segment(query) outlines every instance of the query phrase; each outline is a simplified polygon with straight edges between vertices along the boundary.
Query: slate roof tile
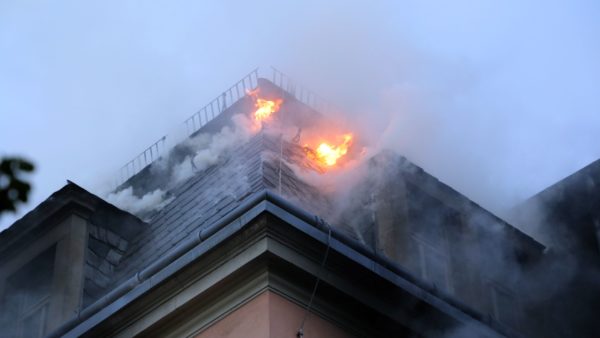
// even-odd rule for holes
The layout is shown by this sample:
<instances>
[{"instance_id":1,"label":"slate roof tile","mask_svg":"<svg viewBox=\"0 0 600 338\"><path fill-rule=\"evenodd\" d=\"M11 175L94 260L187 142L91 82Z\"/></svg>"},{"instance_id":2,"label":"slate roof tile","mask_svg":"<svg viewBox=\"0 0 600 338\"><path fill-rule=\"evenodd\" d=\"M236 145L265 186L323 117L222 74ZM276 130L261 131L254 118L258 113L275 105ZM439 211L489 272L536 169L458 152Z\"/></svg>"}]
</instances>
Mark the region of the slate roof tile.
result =
<instances>
[{"instance_id":1,"label":"slate roof tile","mask_svg":"<svg viewBox=\"0 0 600 338\"><path fill-rule=\"evenodd\" d=\"M86 297L92 299L101 295L103 287L106 292L145 267L177 246L194 232L202 229L224 217L247 199L254 193L264 190L271 190L299 203L308 210L314 212L327 203L327 199L317 189L302 181L290 166L291 164L306 168L302 147L284 140L278 135L271 135L268 130L263 130L245 142L224 152L217 163L170 188L168 193L173 199L159 211L145 215L148 223L136 236L124 245L118 238L112 238L101 228L94 230L98 237L112 244L116 250L126 247L123 255L116 266L111 264L117 257L98 259L92 258L88 260L89 265L88 272L92 279L99 278L87 284ZM130 181L143 186L156 186L156 184L143 181L150 179L158 180L150 170L143 170ZM190 149L177 148L178 153ZM220 129L212 125L212 131ZM221 119L221 123L226 123L226 119ZM229 114L227 110L222 114Z\"/></svg>"}]
</instances>

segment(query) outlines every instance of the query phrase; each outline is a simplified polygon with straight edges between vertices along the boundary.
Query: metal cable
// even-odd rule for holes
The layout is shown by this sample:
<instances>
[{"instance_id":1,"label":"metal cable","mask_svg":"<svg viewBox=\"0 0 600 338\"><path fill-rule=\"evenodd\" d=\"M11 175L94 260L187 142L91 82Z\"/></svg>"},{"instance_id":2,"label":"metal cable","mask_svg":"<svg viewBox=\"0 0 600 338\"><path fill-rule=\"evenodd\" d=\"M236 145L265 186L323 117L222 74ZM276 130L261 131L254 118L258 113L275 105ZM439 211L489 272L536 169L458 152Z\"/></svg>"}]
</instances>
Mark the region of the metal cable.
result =
<instances>
[{"instance_id":1,"label":"metal cable","mask_svg":"<svg viewBox=\"0 0 600 338\"><path fill-rule=\"evenodd\" d=\"M282 166L283 146L283 133L281 133L279 139L280 137L280 147L279 160L278 167L279 165L278 172L278 188L280 196L282 193Z\"/></svg>"},{"instance_id":2,"label":"metal cable","mask_svg":"<svg viewBox=\"0 0 600 338\"><path fill-rule=\"evenodd\" d=\"M300 326L297 332L297 338L301 338L304 337L304 332L303 330L305 323L309 316L312 305L321 277L321 275L326 263L330 248L331 240L331 228L329 224L325 223L328 228L328 234L327 245L326 250L317 275L317 279L315 284L308 304L306 308L305 314Z\"/></svg>"}]
</instances>

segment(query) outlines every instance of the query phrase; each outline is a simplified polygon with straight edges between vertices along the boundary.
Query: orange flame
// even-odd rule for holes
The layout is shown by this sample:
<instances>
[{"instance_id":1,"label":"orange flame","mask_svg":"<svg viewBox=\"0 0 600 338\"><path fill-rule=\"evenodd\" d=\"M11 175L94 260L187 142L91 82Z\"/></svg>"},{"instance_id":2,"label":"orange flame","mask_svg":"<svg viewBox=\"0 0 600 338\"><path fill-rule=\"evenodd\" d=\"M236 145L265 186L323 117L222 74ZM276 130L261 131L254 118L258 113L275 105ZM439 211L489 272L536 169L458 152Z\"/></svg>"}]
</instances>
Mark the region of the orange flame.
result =
<instances>
[{"instance_id":1,"label":"orange flame","mask_svg":"<svg viewBox=\"0 0 600 338\"><path fill-rule=\"evenodd\" d=\"M257 98L256 103L257 110L254 112L255 120L261 121L269 118L273 113L278 111L280 107L282 100L279 99L274 101Z\"/></svg>"},{"instance_id":2,"label":"orange flame","mask_svg":"<svg viewBox=\"0 0 600 338\"><path fill-rule=\"evenodd\" d=\"M282 99L270 100L263 99L258 97L259 88L252 91L247 91L248 95L254 98L255 102L256 111L254 112L254 116L256 121L263 121L269 119L272 115L274 113L278 111L283 101Z\"/></svg>"},{"instance_id":3,"label":"orange flame","mask_svg":"<svg viewBox=\"0 0 600 338\"><path fill-rule=\"evenodd\" d=\"M312 150L308 145L305 145L305 149L308 157L322 165L331 167L335 165L339 159L346 155L350 146L352 142L353 136L352 134L343 134L343 141L339 144L335 145L325 142L320 143L316 150Z\"/></svg>"}]
</instances>

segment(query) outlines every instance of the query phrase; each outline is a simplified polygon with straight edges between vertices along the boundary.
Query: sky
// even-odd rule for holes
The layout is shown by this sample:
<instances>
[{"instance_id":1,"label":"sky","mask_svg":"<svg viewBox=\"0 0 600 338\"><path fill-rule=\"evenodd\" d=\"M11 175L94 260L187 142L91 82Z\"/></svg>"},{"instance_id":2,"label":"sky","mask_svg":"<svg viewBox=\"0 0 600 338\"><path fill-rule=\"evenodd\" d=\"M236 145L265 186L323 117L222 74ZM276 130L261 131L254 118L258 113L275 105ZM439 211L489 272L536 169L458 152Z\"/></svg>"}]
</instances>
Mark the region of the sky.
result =
<instances>
[{"instance_id":1,"label":"sky","mask_svg":"<svg viewBox=\"0 0 600 338\"><path fill-rule=\"evenodd\" d=\"M186 118L255 67L268 77L271 64L346 110L345 118L353 122L374 146L393 149L478 203L498 214L600 157L600 3L596 1L484 1L294 1L49 1L7 0L0 2L0 156L21 155L36 163L30 202L20 207L16 215L0 215L0 229L5 228L63 186L68 179L101 196L107 191L121 166L163 135L177 133Z\"/></svg>"}]
</instances>

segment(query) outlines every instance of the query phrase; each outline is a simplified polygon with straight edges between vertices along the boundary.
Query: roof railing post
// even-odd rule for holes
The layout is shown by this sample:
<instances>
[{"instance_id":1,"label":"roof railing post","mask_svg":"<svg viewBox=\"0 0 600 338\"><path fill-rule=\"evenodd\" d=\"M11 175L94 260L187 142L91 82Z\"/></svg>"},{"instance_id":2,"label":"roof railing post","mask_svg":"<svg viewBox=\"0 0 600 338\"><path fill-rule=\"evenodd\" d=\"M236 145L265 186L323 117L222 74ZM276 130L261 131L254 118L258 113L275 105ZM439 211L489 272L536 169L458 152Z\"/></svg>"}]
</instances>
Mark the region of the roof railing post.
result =
<instances>
[{"instance_id":1,"label":"roof railing post","mask_svg":"<svg viewBox=\"0 0 600 338\"><path fill-rule=\"evenodd\" d=\"M221 96L222 100L222 103L218 105L220 106L219 113L223 112L226 108L226 92L223 92Z\"/></svg>"}]
</instances>

